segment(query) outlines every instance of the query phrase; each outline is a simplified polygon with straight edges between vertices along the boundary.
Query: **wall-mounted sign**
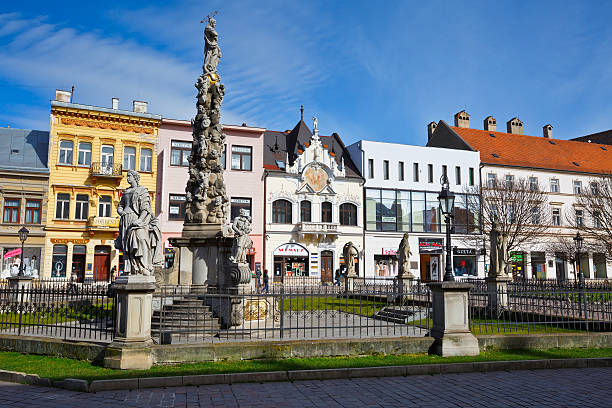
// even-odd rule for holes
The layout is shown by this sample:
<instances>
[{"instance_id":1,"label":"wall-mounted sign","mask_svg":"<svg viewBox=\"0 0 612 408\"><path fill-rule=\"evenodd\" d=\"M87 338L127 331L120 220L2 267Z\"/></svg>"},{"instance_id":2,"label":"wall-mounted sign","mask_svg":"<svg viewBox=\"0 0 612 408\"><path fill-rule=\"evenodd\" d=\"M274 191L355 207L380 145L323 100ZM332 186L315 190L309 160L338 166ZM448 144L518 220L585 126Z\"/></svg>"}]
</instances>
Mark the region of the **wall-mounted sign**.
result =
<instances>
[{"instance_id":1,"label":"wall-mounted sign","mask_svg":"<svg viewBox=\"0 0 612 408\"><path fill-rule=\"evenodd\" d=\"M454 255L467 256L475 256L476 254L476 249L474 248L453 248L453 253Z\"/></svg>"},{"instance_id":2,"label":"wall-mounted sign","mask_svg":"<svg viewBox=\"0 0 612 408\"><path fill-rule=\"evenodd\" d=\"M419 253L426 253L439 254L443 253L443 238L419 238Z\"/></svg>"},{"instance_id":3,"label":"wall-mounted sign","mask_svg":"<svg viewBox=\"0 0 612 408\"><path fill-rule=\"evenodd\" d=\"M397 255L397 249L393 248L382 248L382 255L390 255L394 256Z\"/></svg>"},{"instance_id":4,"label":"wall-mounted sign","mask_svg":"<svg viewBox=\"0 0 612 408\"><path fill-rule=\"evenodd\" d=\"M190 149L192 148L192 144L191 142L173 141L171 143L172 148L173 147Z\"/></svg>"},{"instance_id":5,"label":"wall-mounted sign","mask_svg":"<svg viewBox=\"0 0 612 408\"><path fill-rule=\"evenodd\" d=\"M89 239L51 239L51 243L56 244L66 244L70 243L77 244L87 244L89 241Z\"/></svg>"},{"instance_id":6,"label":"wall-mounted sign","mask_svg":"<svg viewBox=\"0 0 612 408\"><path fill-rule=\"evenodd\" d=\"M170 198L168 198L172 201L186 201L186 196L184 195L170 195Z\"/></svg>"},{"instance_id":7,"label":"wall-mounted sign","mask_svg":"<svg viewBox=\"0 0 612 408\"><path fill-rule=\"evenodd\" d=\"M282 245L273 251L273 256L308 256L308 251L302 246L298 244L292 243L288 243Z\"/></svg>"},{"instance_id":8,"label":"wall-mounted sign","mask_svg":"<svg viewBox=\"0 0 612 408\"><path fill-rule=\"evenodd\" d=\"M396 223L396 217L383 216L382 218L382 222L385 223Z\"/></svg>"}]
</instances>

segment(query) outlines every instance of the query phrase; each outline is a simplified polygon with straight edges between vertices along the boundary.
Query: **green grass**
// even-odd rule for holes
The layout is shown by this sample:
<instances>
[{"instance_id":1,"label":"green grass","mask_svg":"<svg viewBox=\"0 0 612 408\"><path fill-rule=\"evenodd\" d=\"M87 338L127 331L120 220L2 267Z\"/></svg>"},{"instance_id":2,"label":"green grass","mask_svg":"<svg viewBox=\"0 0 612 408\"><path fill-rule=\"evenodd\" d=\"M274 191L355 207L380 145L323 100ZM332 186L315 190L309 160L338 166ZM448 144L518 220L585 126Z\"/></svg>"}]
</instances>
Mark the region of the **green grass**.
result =
<instances>
[{"instance_id":1,"label":"green grass","mask_svg":"<svg viewBox=\"0 0 612 408\"><path fill-rule=\"evenodd\" d=\"M58 324L78 320L89 320L97 318L101 318L110 317L110 312L113 306L113 303L99 303L97 304L84 304L77 307L52 307L50 311L39 311L20 314L16 312L6 313L0 313L0 326L3 328L13 328L18 326L20 319L22 323L28 325L51 324Z\"/></svg>"},{"instance_id":2,"label":"green grass","mask_svg":"<svg viewBox=\"0 0 612 408\"><path fill-rule=\"evenodd\" d=\"M383 307L387 306L387 302L375 301L368 299L352 299L344 297L332 296L308 296L289 296L284 299L283 308L284 311L302 311L325 310L334 310L363 315L372 315Z\"/></svg>"},{"instance_id":3,"label":"green grass","mask_svg":"<svg viewBox=\"0 0 612 408\"><path fill-rule=\"evenodd\" d=\"M545 325L534 323L527 324L514 322L506 320L478 319L471 319L471 332L475 335L497 335L520 334L560 333L570 333L585 332L584 330L574 329L559 328L549 325ZM433 323L432 319L421 319L409 322L407 323L410 325L418 326L422 328L432 327Z\"/></svg>"},{"instance_id":4,"label":"green grass","mask_svg":"<svg viewBox=\"0 0 612 408\"><path fill-rule=\"evenodd\" d=\"M479 356L467 357L442 357L423 354L405 355L377 355L362 357L336 357L301 359L233 361L208 362L167 366L156 366L148 370L127 370L123 371L106 369L87 362L62 358L23 354L12 352L0 352L0 369L23 372L55 380L67 378L80 378L90 381L98 379L114 379L144 377L172 376L270 371L341 368L450 363L487 361L501 361L547 359L578 358L612 357L612 348L587 349L515 350L493 351L482 352Z\"/></svg>"}]
</instances>

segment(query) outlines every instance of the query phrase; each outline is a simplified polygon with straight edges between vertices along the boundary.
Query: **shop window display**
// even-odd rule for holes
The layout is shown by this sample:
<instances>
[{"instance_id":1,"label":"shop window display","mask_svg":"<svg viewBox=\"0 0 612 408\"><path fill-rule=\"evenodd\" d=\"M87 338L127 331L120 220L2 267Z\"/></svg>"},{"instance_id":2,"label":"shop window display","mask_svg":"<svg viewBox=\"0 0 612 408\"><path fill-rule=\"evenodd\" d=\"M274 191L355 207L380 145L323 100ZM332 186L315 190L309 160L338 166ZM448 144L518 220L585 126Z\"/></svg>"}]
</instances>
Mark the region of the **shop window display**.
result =
<instances>
[{"instance_id":1,"label":"shop window display","mask_svg":"<svg viewBox=\"0 0 612 408\"><path fill-rule=\"evenodd\" d=\"M2 269L0 278L5 279L11 276L17 276L21 262L21 247L16 247L14 248L4 248L2 263ZM23 256L24 268L24 272L25 276L30 276L36 278L39 276L39 262L41 254L41 248L25 247Z\"/></svg>"}]
</instances>

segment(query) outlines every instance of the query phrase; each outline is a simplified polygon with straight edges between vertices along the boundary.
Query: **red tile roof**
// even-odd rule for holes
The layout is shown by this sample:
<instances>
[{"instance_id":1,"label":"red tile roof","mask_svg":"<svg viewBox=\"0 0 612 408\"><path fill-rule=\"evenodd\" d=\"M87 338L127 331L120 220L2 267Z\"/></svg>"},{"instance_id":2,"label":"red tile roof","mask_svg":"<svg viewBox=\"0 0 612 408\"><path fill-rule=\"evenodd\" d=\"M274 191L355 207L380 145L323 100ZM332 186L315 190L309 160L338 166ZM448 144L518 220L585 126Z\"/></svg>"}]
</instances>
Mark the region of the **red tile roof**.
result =
<instances>
[{"instance_id":1,"label":"red tile roof","mask_svg":"<svg viewBox=\"0 0 612 408\"><path fill-rule=\"evenodd\" d=\"M451 127L461 138L475 150L480 151L481 163L549 169L593 173L612 173L612 148L608 145L567 140L549 139L542 137L513 134L467 128Z\"/></svg>"}]
</instances>

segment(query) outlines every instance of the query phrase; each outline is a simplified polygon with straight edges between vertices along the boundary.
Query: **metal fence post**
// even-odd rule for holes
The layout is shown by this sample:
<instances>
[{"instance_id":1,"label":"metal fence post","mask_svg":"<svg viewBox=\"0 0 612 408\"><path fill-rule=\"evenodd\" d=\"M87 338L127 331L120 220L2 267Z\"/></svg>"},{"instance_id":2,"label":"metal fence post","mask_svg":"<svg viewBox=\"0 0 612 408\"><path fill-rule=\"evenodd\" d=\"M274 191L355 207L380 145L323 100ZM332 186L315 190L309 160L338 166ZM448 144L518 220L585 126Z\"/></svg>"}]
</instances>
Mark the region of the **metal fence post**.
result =
<instances>
[{"instance_id":1,"label":"metal fence post","mask_svg":"<svg viewBox=\"0 0 612 408\"><path fill-rule=\"evenodd\" d=\"M24 293L25 287L22 286L20 289L21 289L21 293L19 305L18 310L19 317L18 322L18 333L19 337L21 335L22 317Z\"/></svg>"},{"instance_id":2,"label":"metal fence post","mask_svg":"<svg viewBox=\"0 0 612 408\"><path fill-rule=\"evenodd\" d=\"M583 281L582 287L583 299L584 312L586 329L587 333L589 330L589 326L587 308L586 288L586 283Z\"/></svg>"},{"instance_id":3,"label":"metal fence post","mask_svg":"<svg viewBox=\"0 0 612 408\"><path fill-rule=\"evenodd\" d=\"M282 339L284 336L283 332L284 330L284 285L285 284L281 283L280 292L280 338Z\"/></svg>"}]
</instances>

